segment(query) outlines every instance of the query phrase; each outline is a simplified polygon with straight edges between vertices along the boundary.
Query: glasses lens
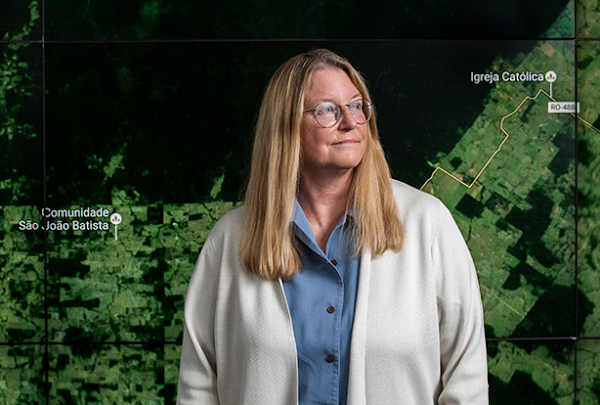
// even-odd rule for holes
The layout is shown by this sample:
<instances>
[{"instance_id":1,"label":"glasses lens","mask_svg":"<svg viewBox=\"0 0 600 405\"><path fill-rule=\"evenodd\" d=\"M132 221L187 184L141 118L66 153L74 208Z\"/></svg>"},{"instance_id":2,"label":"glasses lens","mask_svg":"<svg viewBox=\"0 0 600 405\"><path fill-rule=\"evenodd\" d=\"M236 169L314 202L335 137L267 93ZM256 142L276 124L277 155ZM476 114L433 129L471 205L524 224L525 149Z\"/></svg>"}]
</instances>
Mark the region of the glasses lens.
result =
<instances>
[{"instance_id":1,"label":"glasses lens","mask_svg":"<svg viewBox=\"0 0 600 405\"><path fill-rule=\"evenodd\" d=\"M362 124L366 122L370 119L372 111L371 108L371 104L367 101L363 99L354 101L348 105L351 112L354 116L358 124Z\"/></svg>"},{"instance_id":2,"label":"glasses lens","mask_svg":"<svg viewBox=\"0 0 600 405\"><path fill-rule=\"evenodd\" d=\"M327 102L319 105L315 110L315 115L317 120L320 125L327 128L333 126L337 121L340 115L339 111L339 107L333 103Z\"/></svg>"},{"instance_id":3,"label":"glasses lens","mask_svg":"<svg viewBox=\"0 0 600 405\"><path fill-rule=\"evenodd\" d=\"M314 111L316 119L320 125L326 128L334 126L338 121L341 115L339 106L330 102L320 104ZM347 104L349 110L355 118L358 124L363 124L370 120L372 113L372 104L363 99L359 99Z\"/></svg>"}]
</instances>

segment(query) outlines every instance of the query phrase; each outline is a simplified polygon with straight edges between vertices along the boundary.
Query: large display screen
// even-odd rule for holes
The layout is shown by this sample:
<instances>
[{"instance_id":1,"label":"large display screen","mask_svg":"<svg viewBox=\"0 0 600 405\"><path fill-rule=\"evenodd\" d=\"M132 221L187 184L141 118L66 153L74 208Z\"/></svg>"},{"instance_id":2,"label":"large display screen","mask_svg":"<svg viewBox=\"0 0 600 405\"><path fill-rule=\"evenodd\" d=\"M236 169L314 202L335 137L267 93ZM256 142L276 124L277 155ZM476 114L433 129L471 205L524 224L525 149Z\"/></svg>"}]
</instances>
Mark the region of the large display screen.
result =
<instances>
[{"instance_id":1,"label":"large display screen","mask_svg":"<svg viewBox=\"0 0 600 405\"><path fill-rule=\"evenodd\" d=\"M242 203L241 191L247 179L253 127L265 85L278 66L290 57L313 48L327 48L349 59L368 81L383 145L394 178L439 197L450 209L468 245L477 268L485 315L491 404L597 404L600 400L600 186L600 107L600 8L597 1L472 2L384 1L375 4L353 1L287 2L229 0L216 6L194 1L79 2L68 0L48 2L11 0L0 5L0 339L0 404L175 404L185 296L194 263L212 226L225 212Z\"/></svg>"}]
</instances>

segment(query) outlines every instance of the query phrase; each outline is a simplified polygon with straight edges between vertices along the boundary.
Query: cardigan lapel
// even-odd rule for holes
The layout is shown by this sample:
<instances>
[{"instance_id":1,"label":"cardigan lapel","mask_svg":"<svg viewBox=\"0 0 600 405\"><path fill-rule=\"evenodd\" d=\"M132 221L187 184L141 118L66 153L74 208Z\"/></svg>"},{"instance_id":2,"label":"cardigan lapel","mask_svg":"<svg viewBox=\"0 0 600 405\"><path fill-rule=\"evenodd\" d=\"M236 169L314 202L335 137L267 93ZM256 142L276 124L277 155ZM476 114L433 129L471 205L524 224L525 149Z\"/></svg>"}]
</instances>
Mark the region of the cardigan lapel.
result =
<instances>
[{"instance_id":1,"label":"cardigan lapel","mask_svg":"<svg viewBox=\"0 0 600 405\"><path fill-rule=\"evenodd\" d=\"M368 251L361 255L359 283L355 308L355 314L352 332L348 395L348 405L366 405L366 372L365 368L366 364L365 353L367 329L367 320L371 266L371 255Z\"/></svg>"},{"instance_id":2,"label":"cardigan lapel","mask_svg":"<svg viewBox=\"0 0 600 405\"><path fill-rule=\"evenodd\" d=\"M291 378L294 380L295 392L294 394L295 402L289 405L298 405L298 361L296 344L292 324L292 320L283 285L283 280L279 278L278 281L279 286L278 293L278 299L282 299L285 304L287 312L287 317L288 333L290 333L294 344L294 354L295 366L293 370L290 370Z\"/></svg>"}]
</instances>

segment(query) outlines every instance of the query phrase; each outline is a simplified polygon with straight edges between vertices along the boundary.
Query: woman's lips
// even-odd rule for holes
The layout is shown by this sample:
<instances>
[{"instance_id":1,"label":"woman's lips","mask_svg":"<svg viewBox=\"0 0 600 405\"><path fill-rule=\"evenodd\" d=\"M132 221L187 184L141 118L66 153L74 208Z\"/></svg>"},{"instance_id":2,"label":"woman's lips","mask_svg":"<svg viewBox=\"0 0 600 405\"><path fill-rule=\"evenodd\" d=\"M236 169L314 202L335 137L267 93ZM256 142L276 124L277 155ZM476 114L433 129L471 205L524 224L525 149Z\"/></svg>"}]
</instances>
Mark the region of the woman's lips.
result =
<instances>
[{"instance_id":1,"label":"woman's lips","mask_svg":"<svg viewBox=\"0 0 600 405\"><path fill-rule=\"evenodd\" d=\"M354 139L346 139L341 141L340 141L333 144L334 145L339 145L354 144L358 143L358 141Z\"/></svg>"}]
</instances>

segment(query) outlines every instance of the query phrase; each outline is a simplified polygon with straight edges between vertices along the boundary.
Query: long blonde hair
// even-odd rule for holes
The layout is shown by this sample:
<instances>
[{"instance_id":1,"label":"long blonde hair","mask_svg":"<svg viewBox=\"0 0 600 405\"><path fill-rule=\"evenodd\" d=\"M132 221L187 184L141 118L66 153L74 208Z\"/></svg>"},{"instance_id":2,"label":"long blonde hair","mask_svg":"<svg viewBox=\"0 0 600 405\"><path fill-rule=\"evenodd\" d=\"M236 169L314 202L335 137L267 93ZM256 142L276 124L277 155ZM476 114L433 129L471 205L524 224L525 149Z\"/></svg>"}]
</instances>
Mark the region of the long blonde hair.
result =
<instances>
[{"instance_id":1,"label":"long blonde hair","mask_svg":"<svg viewBox=\"0 0 600 405\"><path fill-rule=\"evenodd\" d=\"M330 67L345 71L364 99L371 101L369 93L363 78L347 60L328 50L318 49L291 58L278 69L270 80L265 92L256 124L250 176L245 197L245 218L242 230L240 250L240 261L245 268L261 278L290 280L302 265L291 221L294 203L298 190L301 153L301 136L300 129L305 97L312 75L315 71ZM355 169L349 193L347 206L354 209L353 231L355 235L355 251L357 255L367 248L374 257L389 249L399 251L402 247L404 236L392 190L389 169L378 135L375 113L368 123L369 137L363 158Z\"/></svg>"}]
</instances>

